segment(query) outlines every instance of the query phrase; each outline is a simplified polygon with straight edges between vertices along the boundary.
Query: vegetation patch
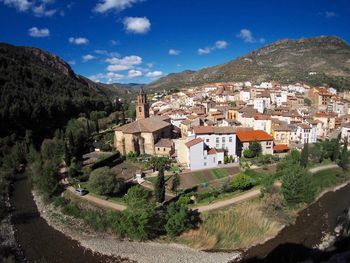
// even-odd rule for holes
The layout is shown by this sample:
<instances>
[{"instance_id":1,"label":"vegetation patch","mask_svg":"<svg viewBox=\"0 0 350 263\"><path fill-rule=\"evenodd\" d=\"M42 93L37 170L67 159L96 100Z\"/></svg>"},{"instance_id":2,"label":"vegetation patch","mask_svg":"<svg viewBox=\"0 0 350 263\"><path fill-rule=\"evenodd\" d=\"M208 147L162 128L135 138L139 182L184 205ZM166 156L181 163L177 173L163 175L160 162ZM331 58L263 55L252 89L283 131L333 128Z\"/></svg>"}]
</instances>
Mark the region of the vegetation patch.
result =
<instances>
[{"instance_id":1,"label":"vegetation patch","mask_svg":"<svg viewBox=\"0 0 350 263\"><path fill-rule=\"evenodd\" d=\"M224 177L228 176L228 172L224 169L217 168L219 169L215 169L211 170L211 173L215 178L220 179Z\"/></svg>"},{"instance_id":2,"label":"vegetation patch","mask_svg":"<svg viewBox=\"0 0 350 263\"><path fill-rule=\"evenodd\" d=\"M226 209L202 214L201 216L202 222L198 229L188 231L180 236L179 240L196 249L221 249L225 250L242 248L262 241L268 237L273 236L278 232L282 225L281 224L266 217L262 211L264 205L259 201L255 200Z\"/></svg>"}]
</instances>

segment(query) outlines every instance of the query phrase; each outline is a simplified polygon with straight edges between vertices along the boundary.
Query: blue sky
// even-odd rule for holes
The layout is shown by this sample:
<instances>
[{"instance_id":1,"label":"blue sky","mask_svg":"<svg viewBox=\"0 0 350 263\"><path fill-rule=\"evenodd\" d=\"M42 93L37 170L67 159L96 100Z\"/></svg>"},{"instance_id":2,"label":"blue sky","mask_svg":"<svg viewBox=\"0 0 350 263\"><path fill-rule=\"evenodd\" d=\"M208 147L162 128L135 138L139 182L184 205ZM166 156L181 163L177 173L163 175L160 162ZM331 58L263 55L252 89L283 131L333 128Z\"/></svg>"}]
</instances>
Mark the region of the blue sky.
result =
<instances>
[{"instance_id":1,"label":"blue sky","mask_svg":"<svg viewBox=\"0 0 350 263\"><path fill-rule=\"evenodd\" d=\"M350 43L350 0L270 0L108 0L0 0L0 41L13 44L39 47L60 56L70 63L75 72L100 82L149 82L169 73L190 69L194 70L226 62L262 46L283 38L296 38L326 35L336 35Z\"/></svg>"}]
</instances>

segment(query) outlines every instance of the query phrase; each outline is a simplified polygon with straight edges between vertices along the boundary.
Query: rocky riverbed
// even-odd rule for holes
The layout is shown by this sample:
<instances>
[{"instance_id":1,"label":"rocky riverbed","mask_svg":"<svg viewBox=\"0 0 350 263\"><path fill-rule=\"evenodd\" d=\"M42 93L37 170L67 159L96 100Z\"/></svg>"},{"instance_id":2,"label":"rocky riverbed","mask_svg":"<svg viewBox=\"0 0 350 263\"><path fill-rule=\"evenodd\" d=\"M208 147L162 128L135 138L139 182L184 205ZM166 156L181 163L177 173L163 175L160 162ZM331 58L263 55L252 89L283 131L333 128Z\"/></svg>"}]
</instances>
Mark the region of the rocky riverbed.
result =
<instances>
[{"instance_id":1,"label":"rocky riverbed","mask_svg":"<svg viewBox=\"0 0 350 263\"><path fill-rule=\"evenodd\" d=\"M73 239L78 240L82 246L97 252L107 255L118 256L128 261L135 262L146 263L153 262L166 263L170 262L174 263L179 262L203 262L214 263L227 262L233 258L237 258L241 255L237 252L231 253L225 253L223 252L213 253L195 250L178 244L165 244L153 242L133 242L125 240L120 240L112 234L99 233L88 230L80 220L60 213L53 205L48 205L44 204L39 196L33 191L34 199L41 215L48 223L52 227L58 230Z\"/></svg>"}]
</instances>

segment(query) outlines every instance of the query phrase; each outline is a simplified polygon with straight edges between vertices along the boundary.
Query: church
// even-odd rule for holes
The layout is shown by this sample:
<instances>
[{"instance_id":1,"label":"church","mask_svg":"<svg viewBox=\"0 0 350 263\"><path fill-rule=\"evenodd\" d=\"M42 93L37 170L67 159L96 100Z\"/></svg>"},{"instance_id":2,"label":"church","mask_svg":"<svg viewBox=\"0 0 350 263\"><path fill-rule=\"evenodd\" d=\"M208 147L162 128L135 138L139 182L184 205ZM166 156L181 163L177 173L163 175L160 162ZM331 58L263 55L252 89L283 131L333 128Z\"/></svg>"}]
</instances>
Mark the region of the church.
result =
<instances>
[{"instance_id":1,"label":"church","mask_svg":"<svg viewBox=\"0 0 350 263\"><path fill-rule=\"evenodd\" d=\"M141 89L137 98L136 113L136 121L122 126L115 129L115 136L114 140L116 149L124 156L131 152L135 152L141 154L145 154L156 155L157 153L156 144L162 139L170 139L174 137L173 125L170 122L170 118L163 116L155 116L149 117L149 106L146 93Z\"/></svg>"}]
</instances>

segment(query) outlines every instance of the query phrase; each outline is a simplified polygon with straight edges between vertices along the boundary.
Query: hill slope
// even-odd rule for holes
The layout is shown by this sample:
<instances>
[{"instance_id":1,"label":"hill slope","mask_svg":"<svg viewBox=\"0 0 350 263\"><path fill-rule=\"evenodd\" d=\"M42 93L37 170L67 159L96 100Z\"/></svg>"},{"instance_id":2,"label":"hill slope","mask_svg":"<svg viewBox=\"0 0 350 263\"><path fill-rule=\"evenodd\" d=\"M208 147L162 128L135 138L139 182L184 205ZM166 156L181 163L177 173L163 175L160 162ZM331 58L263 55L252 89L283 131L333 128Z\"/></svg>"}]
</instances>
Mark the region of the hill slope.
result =
<instances>
[{"instance_id":1,"label":"hill slope","mask_svg":"<svg viewBox=\"0 0 350 263\"><path fill-rule=\"evenodd\" d=\"M67 63L60 58L47 52L36 48L26 47L19 47L1 43L0 45L0 136L5 136L13 133L23 133L27 129L32 130L43 135L50 131L63 126L70 118L75 117L80 113L88 113L94 110L103 110L110 111L112 106L103 89L97 84L83 77L76 75Z\"/></svg>"},{"instance_id":2,"label":"hill slope","mask_svg":"<svg viewBox=\"0 0 350 263\"><path fill-rule=\"evenodd\" d=\"M293 40L289 39L278 41L224 64L203 69L196 72L186 71L175 74L170 74L148 85L148 88L158 90L182 87L213 82L244 81L260 82L274 80L289 83L297 81L303 81L315 85L320 85L324 83L332 85L340 89L346 87L350 88L350 46L344 41L337 37L316 37L312 38ZM309 72L316 72L317 74L309 76Z\"/></svg>"}]
</instances>

